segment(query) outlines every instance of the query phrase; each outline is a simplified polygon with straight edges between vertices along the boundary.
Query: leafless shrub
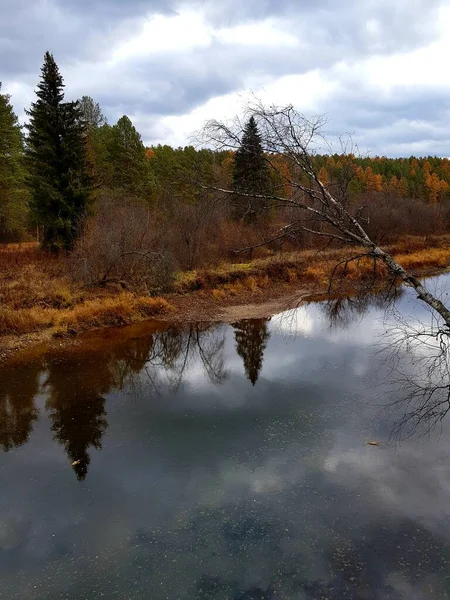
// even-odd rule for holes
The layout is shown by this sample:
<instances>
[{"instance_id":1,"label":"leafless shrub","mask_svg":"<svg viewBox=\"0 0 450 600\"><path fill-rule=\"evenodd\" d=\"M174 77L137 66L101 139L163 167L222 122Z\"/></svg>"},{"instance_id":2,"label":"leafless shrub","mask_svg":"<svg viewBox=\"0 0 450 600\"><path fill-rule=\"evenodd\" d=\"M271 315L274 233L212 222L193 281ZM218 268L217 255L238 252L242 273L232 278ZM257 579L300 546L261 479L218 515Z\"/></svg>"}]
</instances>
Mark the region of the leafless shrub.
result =
<instances>
[{"instance_id":1,"label":"leafless shrub","mask_svg":"<svg viewBox=\"0 0 450 600\"><path fill-rule=\"evenodd\" d=\"M171 248L178 265L183 269L189 270L212 263L221 258L223 251L217 241L217 235L220 229L220 225L226 217L225 209L222 196L218 193L213 194L204 192L201 197L188 203L180 202L169 211L165 212L163 217L166 223L167 241Z\"/></svg>"},{"instance_id":2,"label":"leafless shrub","mask_svg":"<svg viewBox=\"0 0 450 600\"><path fill-rule=\"evenodd\" d=\"M158 226L155 215L148 206L139 202L108 197L99 198L95 215L87 222L83 236L77 243L71 259L73 277L85 285L102 285L115 284L135 292L144 293L155 293L168 290L171 284L175 267L174 261L164 237L164 233Z\"/></svg>"},{"instance_id":3,"label":"leafless shrub","mask_svg":"<svg viewBox=\"0 0 450 600\"><path fill-rule=\"evenodd\" d=\"M368 219L366 230L368 234L379 243L391 243L404 235L428 235L443 232L442 217L447 211L437 211L436 206L428 204L418 199L400 197L388 192L384 193L374 192L364 196L361 201L366 207Z\"/></svg>"}]
</instances>

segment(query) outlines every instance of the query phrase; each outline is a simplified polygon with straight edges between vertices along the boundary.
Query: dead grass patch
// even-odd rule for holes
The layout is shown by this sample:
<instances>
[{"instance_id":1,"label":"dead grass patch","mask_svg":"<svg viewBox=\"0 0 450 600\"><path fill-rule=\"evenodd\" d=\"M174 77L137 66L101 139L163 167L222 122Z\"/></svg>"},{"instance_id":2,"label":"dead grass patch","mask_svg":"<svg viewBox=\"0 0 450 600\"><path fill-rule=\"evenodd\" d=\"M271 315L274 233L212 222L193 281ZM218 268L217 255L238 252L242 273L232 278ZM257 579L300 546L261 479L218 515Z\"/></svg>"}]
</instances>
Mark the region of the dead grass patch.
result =
<instances>
[{"instance_id":1,"label":"dead grass patch","mask_svg":"<svg viewBox=\"0 0 450 600\"><path fill-rule=\"evenodd\" d=\"M62 332L79 331L100 327L121 325L168 313L172 306L163 298L140 297L112 288L104 289L83 287L71 281L66 259L50 257L33 244L0 246L0 335L14 334L19 335L50 329ZM272 286L308 283L313 292L326 289L333 269L337 263L342 262L334 274L355 289L358 283L371 280L375 274L381 282L386 276L385 267L378 262L375 271L372 259L364 258L344 264L345 260L357 254L359 250L346 248L325 251L309 250L285 253L253 260L245 263L222 264L214 268L178 273L175 283L175 292L182 294L204 289L216 302L226 302L227 298L263 294ZM450 235L427 237L406 236L388 248L402 266L416 274L450 267Z\"/></svg>"}]
</instances>

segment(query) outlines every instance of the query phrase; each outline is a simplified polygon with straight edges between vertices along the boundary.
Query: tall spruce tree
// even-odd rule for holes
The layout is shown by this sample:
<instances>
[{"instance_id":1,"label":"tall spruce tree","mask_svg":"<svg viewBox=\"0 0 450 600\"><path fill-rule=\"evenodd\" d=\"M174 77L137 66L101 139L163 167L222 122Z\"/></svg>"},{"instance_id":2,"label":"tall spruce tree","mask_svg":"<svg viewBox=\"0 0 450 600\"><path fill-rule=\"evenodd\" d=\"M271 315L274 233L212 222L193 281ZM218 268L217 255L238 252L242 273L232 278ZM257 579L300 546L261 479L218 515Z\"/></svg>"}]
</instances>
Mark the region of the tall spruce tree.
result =
<instances>
[{"instance_id":1,"label":"tall spruce tree","mask_svg":"<svg viewBox=\"0 0 450 600\"><path fill-rule=\"evenodd\" d=\"M0 84L0 242L5 242L20 238L25 231L28 218L28 191L25 184L24 152L22 131L12 107L9 95L1 94L1 82Z\"/></svg>"},{"instance_id":2,"label":"tall spruce tree","mask_svg":"<svg viewBox=\"0 0 450 600\"><path fill-rule=\"evenodd\" d=\"M41 73L41 79L36 90L37 100L27 113L30 118L27 126L28 132L26 153L30 174L28 182L30 187L32 201L31 205L36 219L43 229L43 246L53 252L63 249L70 250L80 230L81 223L90 199L91 183L86 148L86 136L85 125L78 102L64 102L64 85L63 80L52 54L46 52Z\"/></svg>"},{"instance_id":3,"label":"tall spruce tree","mask_svg":"<svg viewBox=\"0 0 450 600\"><path fill-rule=\"evenodd\" d=\"M233 197L233 214L235 218L244 220L249 223L254 222L262 211L267 210L268 204L265 199L251 197L252 194L270 194L271 188L271 181L269 169L265 159L261 139L255 118L252 116L246 124L240 146L235 155L233 178L233 188L236 192Z\"/></svg>"}]
</instances>

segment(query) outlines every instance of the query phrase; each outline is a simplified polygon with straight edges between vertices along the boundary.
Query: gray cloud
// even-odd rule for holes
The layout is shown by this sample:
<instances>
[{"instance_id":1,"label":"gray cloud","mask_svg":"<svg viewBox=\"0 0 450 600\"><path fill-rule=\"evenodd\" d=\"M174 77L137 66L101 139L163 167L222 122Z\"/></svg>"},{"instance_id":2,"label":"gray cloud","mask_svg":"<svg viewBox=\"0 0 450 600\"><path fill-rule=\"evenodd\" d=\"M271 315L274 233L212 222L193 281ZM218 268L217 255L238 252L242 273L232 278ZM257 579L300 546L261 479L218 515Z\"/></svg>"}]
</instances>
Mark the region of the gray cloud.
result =
<instances>
[{"instance_id":1,"label":"gray cloud","mask_svg":"<svg viewBox=\"0 0 450 600\"><path fill-rule=\"evenodd\" d=\"M292 0L225 0L220 3L212 0L132 0L126 3L116 0L52 0L35 2L30 6L29 0L3 0L0 27L0 77L6 90L14 90L13 102L19 115L32 99L44 52L48 49L53 52L66 80L68 96L92 95L101 103L111 121L126 112L145 126L143 133L146 143L152 143L157 132L171 134L162 120L166 116L184 115L213 98L233 92L243 92L256 81L269 82L286 75L299 75L318 69L323 79L331 78L339 85L336 94L318 102L318 109L328 113L336 131L354 131L357 136L368 136L365 145L381 153L399 151L394 148L401 143L423 143L424 150L436 140L436 152L450 154L445 142L446 127L435 133L447 118L445 91L405 86L381 101L376 88L360 73L351 79L332 71L337 64L344 63L349 66L367 58L411 51L430 43L437 37L438 11L449 0L398 0L393 8L392 0L365 0L354 4L344 0L298 1ZM156 14L175 15L188 9L201 11L212 37L209 45L172 50L158 49L157 43L147 40L151 53L111 62L112 50L120 43L138 36L146 19ZM228 42L217 35L217 30L263 21L268 18L281 37L284 33L297 40L297 47L281 44L266 45L264 38L248 45ZM405 122L418 119L426 121L429 131L406 127ZM295 97L287 96L285 102L297 102ZM309 92L306 88L301 95L308 99Z\"/></svg>"}]
</instances>

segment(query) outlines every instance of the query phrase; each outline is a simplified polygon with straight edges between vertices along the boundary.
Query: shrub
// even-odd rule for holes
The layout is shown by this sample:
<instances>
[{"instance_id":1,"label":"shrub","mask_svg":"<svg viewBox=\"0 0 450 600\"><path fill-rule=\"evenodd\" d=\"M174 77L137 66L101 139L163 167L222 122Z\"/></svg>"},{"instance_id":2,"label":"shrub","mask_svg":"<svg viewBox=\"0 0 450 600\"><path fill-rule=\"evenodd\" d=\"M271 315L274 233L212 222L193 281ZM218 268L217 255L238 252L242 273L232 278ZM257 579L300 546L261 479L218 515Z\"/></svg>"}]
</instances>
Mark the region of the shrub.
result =
<instances>
[{"instance_id":1,"label":"shrub","mask_svg":"<svg viewBox=\"0 0 450 600\"><path fill-rule=\"evenodd\" d=\"M87 285L107 285L114 284L132 292L153 294L169 290L172 284L175 270L175 264L162 230L158 228L158 223L154 214L146 204L136 201L123 201L108 197L104 197L99 200L95 216L87 222L83 236L77 243L71 258L73 279Z\"/></svg>"}]
</instances>

